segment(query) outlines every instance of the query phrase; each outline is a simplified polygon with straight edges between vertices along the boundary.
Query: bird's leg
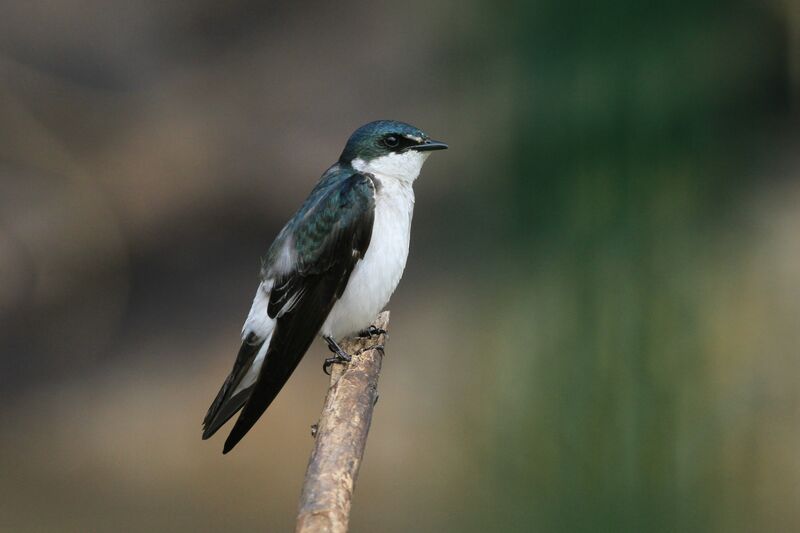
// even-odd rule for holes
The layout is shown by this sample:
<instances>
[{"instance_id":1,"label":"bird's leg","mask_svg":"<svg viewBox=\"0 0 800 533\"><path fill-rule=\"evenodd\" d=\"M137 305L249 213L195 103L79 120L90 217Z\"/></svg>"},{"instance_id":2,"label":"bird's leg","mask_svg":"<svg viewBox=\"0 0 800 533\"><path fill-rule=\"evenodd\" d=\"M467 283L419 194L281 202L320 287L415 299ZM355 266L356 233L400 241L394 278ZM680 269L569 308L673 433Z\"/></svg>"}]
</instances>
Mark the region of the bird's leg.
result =
<instances>
[{"instance_id":1,"label":"bird's leg","mask_svg":"<svg viewBox=\"0 0 800 533\"><path fill-rule=\"evenodd\" d=\"M322 337L326 342L331 352L335 353L340 362L350 362L351 356L344 351L333 338L329 336Z\"/></svg>"},{"instance_id":2,"label":"bird's leg","mask_svg":"<svg viewBox=\"0 0 800 533\"><path fill-rule=\"evenodd\" d=\"M368 338L374 336L383 334L388 335L387 331L381 328L378 328L371 324L369 327L359 332L358 336L362 338Z\"/></svg>"},{"instance_id":3,"label":"bird's leg","mask_svg":"<svg viewBox=\"0 0 800 533\"><path fill-rule=\"evenodd\" d=\"M323 365L323 370L325 374L330 375L330 367L336 363L345 363L351 361L351 356L344 351L332 337L328 336L324 336L323 338L328 345L330 351L334 353L334 357L326 358Z\"/></svg>"}]
</instances>

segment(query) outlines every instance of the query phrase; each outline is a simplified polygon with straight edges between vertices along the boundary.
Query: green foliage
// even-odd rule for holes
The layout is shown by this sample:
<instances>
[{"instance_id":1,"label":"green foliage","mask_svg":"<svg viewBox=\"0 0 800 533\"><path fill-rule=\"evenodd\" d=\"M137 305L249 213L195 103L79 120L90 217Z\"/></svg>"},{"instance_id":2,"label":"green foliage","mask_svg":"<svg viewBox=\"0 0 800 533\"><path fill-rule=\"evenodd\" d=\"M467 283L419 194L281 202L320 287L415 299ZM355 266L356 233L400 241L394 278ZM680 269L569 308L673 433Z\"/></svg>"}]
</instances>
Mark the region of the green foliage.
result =
<instances>
[{"instance_id":1,"label":"green foliage","mask_svg":"<svg viewBox=\"0 0 800 533\"><path fill-rule=\"evenodd\" d=\"M507 531L707 531L726 525L747 523L748 511L732 502L755 498L754 487L725 478L728 457L723 456L725 411L713 402L716 376L710 369L708 317L714 314L710 291L718 271L741 258L739 250L719 246L723 235L745 231L739 210L741 198L759 184L749 168L757 153L757 132L789 109L789 99L782 54L785 30L768 7L742 2L543 2L517 2L497 14L498 39L510 50L519 78L513 88L513 129L503 199L501 249L527 266L515 269L512 286L502 293L509 305L500 309L497 338L491 351L504 355L491 363L499 367L486 454L492 479L491 520ZM736 457L743 475L754 476L748 455Z\"/></svg>"}]
</instances>

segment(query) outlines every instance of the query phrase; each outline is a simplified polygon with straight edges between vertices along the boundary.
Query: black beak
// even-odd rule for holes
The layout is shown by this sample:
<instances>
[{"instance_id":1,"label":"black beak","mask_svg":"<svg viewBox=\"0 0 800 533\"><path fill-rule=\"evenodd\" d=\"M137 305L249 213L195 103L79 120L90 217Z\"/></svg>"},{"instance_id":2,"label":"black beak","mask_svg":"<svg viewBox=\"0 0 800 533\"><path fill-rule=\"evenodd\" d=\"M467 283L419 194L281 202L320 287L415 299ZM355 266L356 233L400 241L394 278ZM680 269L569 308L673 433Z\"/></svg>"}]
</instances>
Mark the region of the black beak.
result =
<instances>
[{"instance_id":1,"label":"black beak","mask_svg":"<svg viewBox=\"0 0 800 533\"><path fill-rule=\"evenodd\" d=\"M432 140L427 140L423 142L423 143L409 147L409 149L419 151L430 151L447 149L448 145L443 142Z\"/></svg>"}]
</instances>

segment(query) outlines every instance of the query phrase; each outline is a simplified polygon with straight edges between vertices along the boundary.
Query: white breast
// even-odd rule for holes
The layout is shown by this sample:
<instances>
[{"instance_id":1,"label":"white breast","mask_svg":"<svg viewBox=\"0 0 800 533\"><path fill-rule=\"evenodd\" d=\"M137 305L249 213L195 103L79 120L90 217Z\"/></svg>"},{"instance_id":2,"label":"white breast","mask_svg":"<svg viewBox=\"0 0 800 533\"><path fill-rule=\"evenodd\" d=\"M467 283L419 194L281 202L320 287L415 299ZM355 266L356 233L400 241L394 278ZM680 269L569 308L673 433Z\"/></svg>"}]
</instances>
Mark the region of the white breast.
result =
<instances>
[{"instance_id":1,"label":"white breast","mask_svg":"<svg viewBox=\"0 0 800 533\"><path fill-rule=\"evenodd\" d=\"M386 305L399 282L406 264L409 249L410 231L414 202L414 196L411 182L385 176L376 175L377 185L374 225L369 246L363 259L357 263L341 298L334 306L320 331L322 335L330 336L337 340L367 328L375 317Z\"/></svg>"}]
</instances>

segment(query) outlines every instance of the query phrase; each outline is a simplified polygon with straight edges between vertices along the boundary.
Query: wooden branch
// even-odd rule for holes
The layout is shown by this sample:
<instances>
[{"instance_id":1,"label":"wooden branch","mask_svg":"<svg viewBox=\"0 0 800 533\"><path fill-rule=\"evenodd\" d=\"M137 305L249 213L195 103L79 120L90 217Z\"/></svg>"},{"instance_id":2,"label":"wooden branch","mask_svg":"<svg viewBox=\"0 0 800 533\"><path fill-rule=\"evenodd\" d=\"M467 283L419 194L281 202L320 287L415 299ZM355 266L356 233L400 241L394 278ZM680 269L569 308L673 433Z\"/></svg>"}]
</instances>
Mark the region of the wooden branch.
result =
<instances>
[{"instance_id":1,"label":"wooden branch","mask_svg":"<svg viewBox=\"0 0 800 533\"><path fill-rule=\"evenodd\" d=\"M311 428L316 440L307 470L300 500L296 529L297 533L320 532L341 533L347 531L353 491L369 430L374 406L378 399L377 388L383 354L382 349L366 349L372 346L385 344L385 334L368 338L348 338L341 346L347 353L352 355L352 361L346 366L336 363L332 368L330 385L318 425ZM372 324L378 329L388 330L389 312L384 310Z\"/></svg>"}]
</instances>

